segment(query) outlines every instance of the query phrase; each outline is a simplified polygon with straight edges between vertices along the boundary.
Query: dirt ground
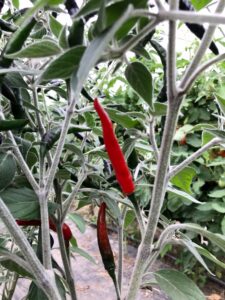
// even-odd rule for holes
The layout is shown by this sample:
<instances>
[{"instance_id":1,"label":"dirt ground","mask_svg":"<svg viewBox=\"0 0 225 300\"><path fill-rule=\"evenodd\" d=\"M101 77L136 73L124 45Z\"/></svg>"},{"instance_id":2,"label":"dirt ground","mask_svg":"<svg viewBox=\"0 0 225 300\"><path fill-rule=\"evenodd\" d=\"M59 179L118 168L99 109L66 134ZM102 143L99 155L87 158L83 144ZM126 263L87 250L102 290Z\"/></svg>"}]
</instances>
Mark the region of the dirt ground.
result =
<instances>
[{"instance_id":1,"label":"dirt ground","mask_svg":"<svg viewBox=\"0 0 225 300\"><path fill-rule=\"evenodd\" d=\"M79 247L88 252L95 260L96 264L91 263L86 259L77 254L73 255L72 262L72 267L75 279L78 300L116 300L116 297L113 285L111 279L105 271L101 261L97 244L96 229L87 225L85 233L81 234L73 223L68 222L71 226L73 233L77 240ZM124 268L124 280L123 284L124 286L123 295L125 295L128 287L128 281L129 281L134 263L136 252L136 248L130 245L125 245ZM145 289L140 290L137 300L143 300L147 299L154 300L168 300L165 294L157 288L153 288L153 290ZM225 300L225 291L216 285L211 283L204 290L207 300ZM22 300L27 292L27 288L29 285L29 281L23 279L18 281L18 284L12 300ZM110 240L114 253L116 261L118 256L118 246L116 234L110 234ZM61 266L60 258L56 236L54 236L55 242L53 252L54 257ZM167 268L170 266L157 260L154 269Z\"/></svg>"}]
</instances>

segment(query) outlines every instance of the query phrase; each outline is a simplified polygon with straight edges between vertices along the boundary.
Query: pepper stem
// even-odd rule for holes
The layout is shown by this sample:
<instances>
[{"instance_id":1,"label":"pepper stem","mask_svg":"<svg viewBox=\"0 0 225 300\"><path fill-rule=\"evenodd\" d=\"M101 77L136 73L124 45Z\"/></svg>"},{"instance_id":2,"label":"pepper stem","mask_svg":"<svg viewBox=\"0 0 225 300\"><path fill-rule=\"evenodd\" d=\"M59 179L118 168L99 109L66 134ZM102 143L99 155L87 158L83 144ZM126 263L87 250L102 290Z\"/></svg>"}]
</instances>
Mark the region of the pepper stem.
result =
<instances>
[{"instance_id":1,"label":"pepper stem","mask_svg":"<svg viewBox=\"0 0 225 300\"><path fill-rule=\"evenodd\" d=\"M117 300L121 300L121 297L118 283L117 279L115 275L115 269L111 270L113 269L109 270L107 270L109 275L112 279L112 281L113 281L117 296Z\"/></svg>"}]
</instances>

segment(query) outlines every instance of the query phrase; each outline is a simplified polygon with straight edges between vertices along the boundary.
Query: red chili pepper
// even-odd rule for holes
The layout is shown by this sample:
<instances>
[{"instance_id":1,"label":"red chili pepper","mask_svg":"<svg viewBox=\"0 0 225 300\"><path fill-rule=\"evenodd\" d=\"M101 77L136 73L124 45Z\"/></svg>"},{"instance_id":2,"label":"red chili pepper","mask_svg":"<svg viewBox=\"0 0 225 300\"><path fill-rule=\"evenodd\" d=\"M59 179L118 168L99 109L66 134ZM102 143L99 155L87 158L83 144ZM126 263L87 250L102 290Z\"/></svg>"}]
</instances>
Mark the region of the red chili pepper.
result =
<instances>
[{"instance_id":1,"label":"red chili pepper","mask_svg":"<svg viewBox=\"0 0 225 300\"><path fill-rule=\"evenodd\" d=\"M182 135L184 136L180 139L179 144L179 145L183 146L181 145L186 145L187 144L186 135Z\"/></svg>"},{"instance_id":2,"label":"red chili pepper","mask_svg":"<svg viewBox=\"0 0 225 300\"><path fill-rule=\"evenodd\" d=\"M220 150L218 154L218 156L225 157L225 150Z\"/></svg>"},{"instance_id":3,"label":"red chili pepper","mask_svg":"<svg viewBox=\"0 0 225 300\"><path fill-rule=\"evenodd\" d=\"M16 223L20 226L41 226L41 221L39 220L16 220ZM62 228L63 236L65 241L69 241L72 237L72 233L70 227L65 223L64 222ZM49 225L50 229L56 232L56 226L52 220L50 218Z\"/></svg>"},{"instance_id":4,"label":"red chili pepper","mask_svg":"<svg viewBox=\"0 0 225 300\"><path fill-rule=\"evenodd\" d=\"M94 107L100 118L102 126L103 132L103 136L106 150L113 167L118 182L124 194L128 195L134 193L135 187L130 170L129 169L125 160L124 156L114 132L112 122L107 113L101 105L97 98L94 101Z\"/></svg>"},{"instance_id":5,"label":"red chili pepper","mask_svg":"<svg viewBox=\"0 0 225 300\"><path fill-rule=\"evenodd\" d=\"M114 271L115 273L115 265L113 253L111 247L108 236L107 228L106 223L106 204L103 202L100 207L98 215L97 226L97 234L98 244L102 259L105 268L111 277L115 276Z\"/></svg>"}]
</instances>

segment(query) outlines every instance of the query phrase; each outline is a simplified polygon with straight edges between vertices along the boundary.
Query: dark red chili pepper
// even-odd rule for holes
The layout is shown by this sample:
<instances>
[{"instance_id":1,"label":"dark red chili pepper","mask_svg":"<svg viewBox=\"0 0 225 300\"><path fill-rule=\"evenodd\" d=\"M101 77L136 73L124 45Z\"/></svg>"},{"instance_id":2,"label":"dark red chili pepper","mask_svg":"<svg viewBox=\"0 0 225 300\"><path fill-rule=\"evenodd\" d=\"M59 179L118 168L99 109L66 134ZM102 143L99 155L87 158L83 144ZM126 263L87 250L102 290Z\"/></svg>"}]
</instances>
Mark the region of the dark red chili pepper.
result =
<instances>
[{"instance_id":1,"label":"dark red chili pepper","mask_svg":"<svg viewBox=\"0 0 225 300\"><path fill-rule=\"evenodd\" d=\"M115 274L114 275L115 269L115 265L113 253L111 247L108 236L107 228L106 223L106 204L103 202L100 207L98 215L97 226L97 236L98 244L102 259L105 268L109 274L110 276L114 278Z\"/></svg>"},{"instance_id":2,"label":"dark red chili pepper","mask_svg":"<svg viewBox=\"0 0 225 300\"><path fill-rule=\"evenodd\" d=\"M113 167L118 182L124 194L128 195L134 193L135 187L130 170L129 169L125 160L124 156L114 132L112 122L107 113L101 105L97 98L94 101L94 107L100 118L102 126L103 132L103 136L106 150Z\"/></svg>"},{"instance_id":3,"label":"dark red chili pepper","mask_svg":"<svg viewBox=\"0 0 225 300\"><path fill-rule=\"evenodd\" d=\"M41 225L41 221L39 220L16 220L16 223L20 226L39 226ZM69 241L72 237L72 233L70 227L65 223L64 222L62 228L63 236L65 241ZM50 229L56 232L56 226L52 220L51 221L50 219L49 224Z\"/></svg>"}]
</instances>

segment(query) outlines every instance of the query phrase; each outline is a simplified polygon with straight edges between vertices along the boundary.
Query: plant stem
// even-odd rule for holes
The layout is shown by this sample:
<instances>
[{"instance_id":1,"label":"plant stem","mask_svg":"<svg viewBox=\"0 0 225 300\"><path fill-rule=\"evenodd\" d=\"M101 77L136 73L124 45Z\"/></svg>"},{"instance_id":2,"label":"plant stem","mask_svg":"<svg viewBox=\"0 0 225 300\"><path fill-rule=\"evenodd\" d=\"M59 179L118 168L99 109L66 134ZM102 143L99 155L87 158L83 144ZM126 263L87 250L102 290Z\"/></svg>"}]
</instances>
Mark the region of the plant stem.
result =
<instances>
[{"instance_id":1,"label":"plant stem","mask_svg":"<svg viewBox=\"0 0 225 300\"><path fill-rule=\"evenodd\" d=\"M166 190L166 174L168 169L170 156L170 152L172 147L173 136L175 131L179 109L174 107L174 109L171 107L168 112L166 123L163 136L162 144L157 167L157 171L154 185L148 222L146 232L142 241L139 247L135 265L131 280L130 285L129 291L126 299L132 300L136 299L137 292L140 285L142 275L146 265L146 263L149 258L151 250L150 251L158 221Z\"/></svg>"},{"instance_id":2,"label":"plant stem","mask_svg":"<svg viewBox=\"0 0 225 300\"><path fill-rule=\"evenodd\" d=\"M111 277L114 284L115 290L116 290L117 300L121 300L121 297L119 288L117 279L114 272L113 273L109 273L110 277Z\"/></svg>"},{"instance_id":3,"label":"plant stem","mask_svg":"<svg viewBox=\"0 0 225 300\"><path fill-rule=\"evenodd\" d=\"M59 241L60 251L64 267L66 278L70 292L71 298L72 300L76 300L77 298L76 293L74 280L71 269L69 261L69 257L68 257L65 245L64 237L63 236L61 224L60 225L58 221L56 227Z\"/></svg>"},{"instance_id":4,"label":"plant stem","mask_svg":"<svg viewBox=\"0 0 225 300\"><path fill-rule=\"evenodd\" d=\"M50 241L49 219L48 206L48 202L45 196L45 191L43 187L40 188L39 199L40 206L41 222L41 228L42 246L42 250L43 264L46 269L51 270L52 268L51 250Z\"/></svg>"},{"instance_id":5,"label":"plant stem","mask_svg":"<svg viewBox=\"0 0 225 300\"><path fill-rule=\"evenodd\" d=\"M176 25L170 22L169 25L169 38L167 64L167 75L172 76L168 81L167 91L168 97L168 108L166 122L159 157L153 191L147 227L144 237L139 247L132 276L129 287L129 289L126 300L136 300L138 291L141 282L142 276L151 253L154 235L156 230L166 190L167 180L166 176L169 165L171 148L172 148L173 138L177 122L178 115L181 102L181 98L176 98L175 73L175 39ZM171 9L177 6L179 2L175 1L175 3L170 2Z\"/></svg>"}]
</instances>

